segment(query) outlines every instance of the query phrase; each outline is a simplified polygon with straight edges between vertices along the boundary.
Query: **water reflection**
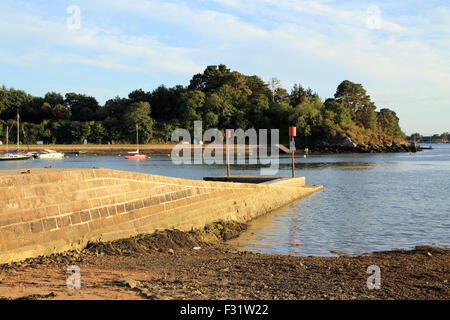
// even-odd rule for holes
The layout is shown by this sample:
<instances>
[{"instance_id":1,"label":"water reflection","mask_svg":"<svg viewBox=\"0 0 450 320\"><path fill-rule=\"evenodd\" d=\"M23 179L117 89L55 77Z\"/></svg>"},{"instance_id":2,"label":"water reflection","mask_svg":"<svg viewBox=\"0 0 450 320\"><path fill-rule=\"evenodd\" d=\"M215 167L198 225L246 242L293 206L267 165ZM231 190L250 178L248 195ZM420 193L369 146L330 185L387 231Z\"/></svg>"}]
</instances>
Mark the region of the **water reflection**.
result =
<instances>
[{"instance_id":1,"label":"water reflection","mask_svg":"<svg viewBox=\"0 0 450 320\"><path fill-rule=\"evenodd\" d=\"M252 236L247 236L235 241L241 248L266 253L277 253L299 255L313 255L332 256L338 253L355 254L397 248L409 248L421 244L447 246L450 242L450 202L447 191L450 187L450 146L444 146L433 152L442 154L420 155L425 161L418 161L410 156L406 157L400 154L380 155L370 162L344 161L341 157L336 163L322 162L309 163L302 167L309 183L324 184L324 191L263 219L264 223L254 221L251 228Z\"/></svg>"}]
</instances>

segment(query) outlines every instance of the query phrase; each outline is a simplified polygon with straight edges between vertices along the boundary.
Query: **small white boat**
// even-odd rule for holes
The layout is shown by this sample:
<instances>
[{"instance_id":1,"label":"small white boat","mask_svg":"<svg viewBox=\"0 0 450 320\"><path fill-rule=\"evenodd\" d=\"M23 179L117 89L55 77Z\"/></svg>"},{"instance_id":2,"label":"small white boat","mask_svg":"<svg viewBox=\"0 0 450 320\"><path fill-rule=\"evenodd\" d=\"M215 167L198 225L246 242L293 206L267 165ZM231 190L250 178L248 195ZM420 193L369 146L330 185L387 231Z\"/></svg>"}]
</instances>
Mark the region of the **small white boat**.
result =
<instances>
[{"instance_id":1,"label":"small white boat","mask_svg":"<svg viewBox=\"0 0 450 320\"><path fill-rule=\"evenodd\" d=\"M57 152L53 150L48 149L44 149L42 153L37 154L36 158L39 159L63 159L65 155L62 153Z\"/></svg>"}]
</instances>

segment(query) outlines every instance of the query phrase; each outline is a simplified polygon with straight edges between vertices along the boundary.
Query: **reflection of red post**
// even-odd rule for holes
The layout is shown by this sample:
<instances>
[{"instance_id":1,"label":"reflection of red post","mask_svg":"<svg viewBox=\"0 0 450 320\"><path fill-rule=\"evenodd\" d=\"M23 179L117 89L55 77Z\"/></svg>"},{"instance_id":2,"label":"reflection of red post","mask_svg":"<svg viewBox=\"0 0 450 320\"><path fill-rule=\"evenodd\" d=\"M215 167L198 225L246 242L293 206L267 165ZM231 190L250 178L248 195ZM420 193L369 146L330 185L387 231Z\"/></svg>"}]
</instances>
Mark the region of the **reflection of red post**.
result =
<instances>
[{"instance_id":1,"label":"reflection of red post","mask_svg":"<svg viewBox=\"0 0 450 320\"><path fill-rule=\"evenodd\" d=\"M289 127L289 135L291 138L290 145L290 149L292 153L292 177L295 177L295 163L294 159L295 145L295 138L294 138L296 135L296 127Z\"/></svg>"},{"instance_id":2,"label":"reflection of red post","mask_svg":"<svg viewBox=\"0 0 450 320\"><path fill-rule=\"evenodd\" d=\"M226 130L226 148L227 166L227 175L229 178L230 174L230 170L229 153L229 138L231 138L231 130L227 129Z\"/></svg>"}]
</instances>

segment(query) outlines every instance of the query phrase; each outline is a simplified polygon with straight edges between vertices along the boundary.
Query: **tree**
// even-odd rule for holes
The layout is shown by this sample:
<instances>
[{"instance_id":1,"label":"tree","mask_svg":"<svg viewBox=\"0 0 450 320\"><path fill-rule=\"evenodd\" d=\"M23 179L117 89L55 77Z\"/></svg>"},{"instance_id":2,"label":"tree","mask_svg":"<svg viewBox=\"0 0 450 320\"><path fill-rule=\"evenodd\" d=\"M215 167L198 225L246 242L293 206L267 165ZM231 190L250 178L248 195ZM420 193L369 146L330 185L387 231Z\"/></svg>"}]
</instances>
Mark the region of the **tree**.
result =
<instances>
[{"instance_id":1,"label":"tree","mask_svg":"<svg viewBox=\"0 0 450 320\"><path fill-rule=\"evenodd\" d=\"M374 130L376 129L377 125L377 114L375 113L376 107L374 103L370 102L363 104L357 111L355 117L356 115L356 122L360 125L367 129Z\"/></svg>"},{"instance_id":2,"label":"tree","mask_svg":"<svg viewBox=\"0 0 450 320\"><path fill-rule=\"evenodd\" d=\"M323 132L322 129L322 122L323 118L322 114L323 106L322 102L318 99L306 98L303 102L295 107L293 112L290 117L291 121L295 123L297 130L298 143L303 146L314 146L316 142L322 139Z\"/></svg>"},{"instance_id":3,"label":"tree","mask_svg":"<svg viewBox=\"0 0 450 320\"><path fill-rule=\"evenodd\" d=\"M202 91L196 90L193 90L182 93L180 98L181 106L181 113L183 121L184 127L192 132L193 128L194 121L202 120L202 116L203 108L205 101L205 95Z\"/></svg>"},{"instance_id":4,"label":"tree","mask_svg":"<svg viewBox=\"0 0 450 320\"><path fill-rule=\"evenodd\" d=\"M263 95L270 99L272 95L271 91L268 86L268 84L264 82L261 78L255 75L253 76L247 76L246 78L246 82L247 86L250 90L252 95L254 96L259 95Z\"/></svg>"},{"instance_id":5,"label":"tree","mask_svg":"<svg viewBox=\"0 0 450 320\"><path fill-rule=\"evenodd\" d=\"M330 98L325 101L324 105L324 109L332 112L336 123L341 125L342 126L353 123L352 122L351 116L347 108L344 107L342 103L340 103L334 99Z\"/></svg>"},{"instance_id":6,"label":"tree","mask_svg":"<svg viewBox=\"0 0 450 320\"><path fill-rule=\"evenodd\" d=\"M121 98L117 96L117 97L114 98L107 101L106 101L105 105L105 109L106 109L108 115L112 118L120 119L123 115L128 107L129 103L130 104L129 100L125 98Z\"/></svg>"},{"instance_id":7,"label":"tree","mask_svg":"<svg viewBox=\"0 0 450 320\"><path fill-rule=\"evenodd\" d=\"M314 99L319 98L318 94L311 89L309 88L305 90L300 84L294 84L293 88L289 96L289 100L292 105L295 106L303 102L305 98L312 98Z\"/></svg>"},{"instance_id":8,"label":"tree","mask_svg":"<svg viewBox=\"0 0 450 320\"><path fill-rule=\"evenodd\" d=\"M24 91L20 90L16 90L12 88L8 89L3 85L0 90L0 118L5 120L9 119L13 119L16 117L17 109L21 112L31 104L33 97Z\"/></svg>"},{"instance_id":9,"label":"tree","mask_svg":"<svg viewBox=\"0 0 450 320\"><path fill-rule=\"evenodd\" d=\"M383 108L377 114L377 118L378 128L383 132L388 135L394 137L400 137L403 135L399 125L399 119L394 111L391 110L387 108ZM420 138L420 134L419 137L417 138Z\"/></svg>"},{"instance_id":10,"label":"tree","mask_svg":"<svg viewBox=\"0 0 450 320\"><path fill-rule=\"evenodd\" d=\"M53 107L54 107L57 105L63 105L64 103L64 98L61 94L54 92L48 92L44 97L44 101L48 103Z\"/></svg>"},{"instance_id":11,"label":"tree","mask_svg":"<svg viewBox=\"0 0 450 320\"><path fill-rule=\"evenodd\" d=\"M72 120L81 121L89 121L94 120L96 112L99 108L99 105L96 99L93 97L82 94L70 93L66 93L64 105L70 110L71 114Z\"/></svg>"},{"instance_id":12,"label":"tree","mask_svg":"<svg viewBox=\"0 0 450 320\"><path fill-rule=\"evenodd\" d=\"M70 112L68 111L66 107L65 107L61 104L57 104L52 108L51 112L53 119L58 120L68 120L70 116Z\"/></svg>"},{"instance_id":13,"label":"tree","mask_svg":"<svg viewBox=\"0 0 450 320\"><path fill-rule=\"evenodd\" d=\"M51 119L52 117L52 109L51 105L47 102L44 102L41 107L40 110L41 115L43 119Z\"/></svg>"},{"instance_id":14,"label":"tree","mask_svg":"<svg viewBox=\"0 0 450 320\"><path fill-rule=\"evenodd\" d=\"M181 105L180 98L183 93L187 91L183 86L177 86L173 88L168 89L163 84L156 89L152 92L151 97L150 104L152 107L152 118L158 121L164 121L166 122L171 120L175 117L180 117L180 107Z\"/></svg>"},{"instance_id":15,"label":"tree","mask_svg":"<svg viewBox=\"0 0 450 320\"><path fill-rule=\"evenodd\" d=\"M356 118L356 112L369 103L370 103L370 96L367 95L366 91L361 84L357 84L347 80L338 85L335 95L334 95L336 100L341 103L349 110L352 117Z\"/></svg>"},{"instance_id":16,"label":"tree","mask_svg":"<svg viewBox=\"0 0 450 320\"><path fill-rule=\"evenodd\" d=\"M89 135L88 140L98 144L104 143L108 141L109 141L108 136L107 130L106 129L101 122L96 122L92 125L91 126L92 128Z\"/></svg>"},{"instance_id":17,"label":"tree","mask_svg":"<svg viewBox=\"0 0 450 320\"><path fill-rule=\"evenodd\" d=\"M267 112L268 112L269 108L269 101L267 96L263 94L259 94L252 97L249 105L249 109L246 113L247 119L251 127L258 128L264 128L267 124L264 117Z\"/></svg>"},{"instance_id":18,"label":"tree","mask_svg":"<svg viewBox=\"0 0 450 320\"><path fill-rule=\"evenodd\" d=\"M212 65L207 67L202 74L197 74L193 76L188 87L189 90L198 90L202 91L206 93L213 92L218 88L222 86L228 82L231 78L232 72L224 65L222 64L218 66Z\"/></svg>"},{"instance_id":19,"label":"tree","mask_svg":"<svg viewBox=\"0 0 450 320\"><path fill-rule=\"evenodd\" d=\"M144 143L148 143L148 142L152 136L153 130L153 120L150 116L151 109L150 108L150 104L147 102L137 102L130 104L128 108L123 117L124 123L124 134L128 137L129 141L134 141L136 133L136 124L139 128L139 134L140 142Z\"/></svg>"},{"instance_id":20,"label":"tree","mask_svg":"<svg viewBox=\"0 0 450 320\"><path fill-rule=\"evenodd\" d=\"M151 96L152 96L150 92L146 92L141 88L142 89L135 90L128 95L129 100L131 103L136 102L149 102L149 104L151 100Z\"/></svg>"}]
</instances>

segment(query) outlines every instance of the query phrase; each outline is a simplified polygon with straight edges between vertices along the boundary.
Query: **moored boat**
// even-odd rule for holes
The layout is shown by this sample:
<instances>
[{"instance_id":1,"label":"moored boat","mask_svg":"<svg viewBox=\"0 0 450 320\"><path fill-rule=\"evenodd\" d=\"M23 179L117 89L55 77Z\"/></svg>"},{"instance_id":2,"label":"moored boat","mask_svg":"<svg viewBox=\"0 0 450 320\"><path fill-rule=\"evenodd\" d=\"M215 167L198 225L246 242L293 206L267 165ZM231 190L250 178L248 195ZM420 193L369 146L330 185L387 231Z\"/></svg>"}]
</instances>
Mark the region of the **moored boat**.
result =
<instances>
[{"instance_id":1,"label":"moored boat","mask_svg":"<svg viewBox=\"0 0 450 320\"><path fill-rule=\"evenodd\" d=\"M144 155L139 153L139 134L138 125L136 125L136 130L137 138L136 136L137 144L137 150L133 152L129 152L129 154L133 154L131 155L124 156L125 159L130 160L145 160L147 157Z\"/></svg>"},{"instance_id":2,"label":"moored boat","mask_svg":"<svg viewBox=\"0 0 450 320\"><path fill-rule=\"evenodd\" d=\"M2 155L0 155L0 161L12 161L27 160L32 158L32 155L30 154L23 154L16 152L9 152L11 153L6 153Z\"/></svg>"},{"instance_id":3,"label":"moored boat","mask_svg":"<svg viewBox=\"0 0 450 320\"><path fill-rule=\"evenodd\" d=\"M19 138L20 131L19 118L20 120L19 112L17 109L17 150L10 152L8 152L8 148L9 144L8 145L9 137L9 129L7 126L6 135L6 140L7 150L5 154L1 155L0 156L0 161L12 161L27 160L32 158L32 154L28 153L26 154L22 153L19 151L20 141L20 136Z\"/></svg>"},{"instance_id":4,"label":"moored boat","mask_svg":"<svg viewBox=\"0 0 450 320\"><path fill-rule=\"evenodd\" d=\"M57 152L53 150L47 149L46 149L41 153L37 154L36 157L38 159L63 159L65 155L63 153Z\"/></svg>"},{"instance_id":5,"label":"moored boat","mask_svg":"<svg viewBox=\"0 0 450 320\"><path fill-rule=\"evenodd\" d=\"M146 158L146 156L145 155L138 154L134 155L124 156L125 159L134 160L145 160Z\"/></svg>"}]
</instances>

